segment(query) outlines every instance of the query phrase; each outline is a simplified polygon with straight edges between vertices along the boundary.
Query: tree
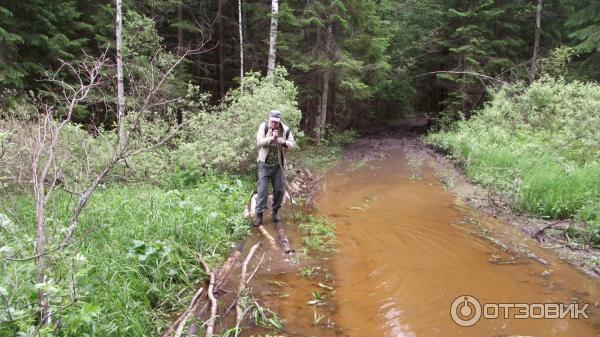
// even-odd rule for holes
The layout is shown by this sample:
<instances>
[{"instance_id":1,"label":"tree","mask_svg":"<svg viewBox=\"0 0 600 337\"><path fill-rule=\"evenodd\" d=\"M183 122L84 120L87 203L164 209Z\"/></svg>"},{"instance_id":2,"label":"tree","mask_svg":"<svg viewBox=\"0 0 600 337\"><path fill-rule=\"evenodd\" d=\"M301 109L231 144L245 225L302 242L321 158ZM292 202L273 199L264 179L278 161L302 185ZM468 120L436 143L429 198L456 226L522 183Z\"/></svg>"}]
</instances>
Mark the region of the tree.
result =
<instances>
[{"instance_id":1,"label":"tree","mask_svg":"<svg viewBox=\"0 0 600 337\"><path fill-rule=\"evenodd\" d=\"M600 3L596 1L582 1L580 7L573 16L570 17L567 22L567 26L574 30L568 35L578 43L575 47L577 51L584 53L600 52Z\"/></svg>"},{"instance_id":2,"label":"tree","mask_svg":"<svg viewBox=\"0 0 600 337\"><path fill-rule=\"evenodd\" d=\"M445 17L445 36L440 42L443 49L442 53L448 53L451 57L452 62L446 62L445 68L437 74L438 78L444 81L448 96L442 101L445 106L445 116L451 121L459 112L467 116L486 99L487 89L490 85L489 78L502 74L506 76L520 76L518 64L529 58L528 53L524 53L526 44L524 28L529 16L529 9L519 2L498 3L494 0L470 1L456 0L447 3L447 11Z\"/></svg>"},{"instance_id":3,"label":"tree","mask_svg":"<svg viewBox=\"0 0 600 337\"><path fill-rule=\"evenodd\" d=\"M300 103L304 110L304 129L315 138L319 138L324 134L326 122L339 118L340 125L347 124L358 111L350 107L351 102L370 99L385 83L384 75L389 69L388 57L385 51L389 42L389 35L377 10L377 6L372 1L356 0L346 1L334 0L312 2L290 1L282 5L280 16L281 22L279 45L279 56L282 63L290 67L296 80L300 85Z\"/></svg>"},{"instance_id":4,"label":"tree","mask_svg":"<svg viewBox=\"0 0 600 337\"><path fill-rule=\"evenodd\" d=\"M31 163L32 187L36 203L35 216L36 240L36 255L38 272L36 282L40 285L39 292L40 321L42 325L48 325L51 321L51 312L48 297L46 279L47 270L46 261L47 254L46 207L51 195L57 186L58 181L61 175L61 164L57 162L60 141L63 136L63 132L71 121L75 110L81 102L85 101L93 89L100 84L100 74L107 60L103 55L100 59L92 59L77 66L67 63L63 63L64 68L73 76L78 79L78 83L73 85L64 82L56 75L48 79L51 83L56 83L63 88L63 109L46 104L43 105L35 123L31 125L31 144L32 154ZM99 182L100 177L94 187L81 195L80 206L74 210L71 226L75 223L85 203ZM55 116L56 111L64 112L64 116L60 119ZM64 245L59 246L62 250ZM114 166L114 162L109 167Z\"/></svg>"},{"instance_id":5,"label":"tree","mask_svg":"<svg viewBox=\"0 0 600 337\"><path fill-rule=\"evenodd\" d=\"M72 0L60 1L54 0L50 1L11 1L3 2L0 6L0 85L16 88L31 87L36 79L41 78L48 67L59 64L59 59L72 60L81 53L81 49L85 47L88 40L85 36L85 31L89 26L84 22L85 18L77 7L77 1Z\"/></svg>"},{"instance_id":6,"label":"tree","mask_svg":"<svg viewBox=\"0 0 600 337\"><path fill-rule=\"evenodd\" d=\"M271 19L269 39L268 61L267 72L267 76L274 74L276 63L276 47L278 27L278 19L279 5L278 0L272 0L271 9Z\"/></svg>"},{"instance_id":7,"label":"tree","mask_svg":"<svg viewBox=\"0 0 600 337\"><path fill-rule=\"evenodd\" d=\"M115 31L116 41L115 45L116 51L117 83L117 124L119 127L118 133L119 139L123 139L122 126L122 122L125 115L125 102L123 80L123 72L122 47L122 40L121 36L122 28L122 23L121 0L116 0L115 3L116 10L115 19Z\"/></svg>"},{"instance_id":8,"label":"tree","mask_svg":"<svg viewBox=\"0 0 600 337\"><path fill-rule=\"evenodd\" d=\"M574 49L580 56L578 61L575 65L575 75L580 78L600 80L600 67L597 65L600 64L600 4L596 1L578 1L575 12L570 16L566 22L566 26L570 31L569 36L574 44Z\"/></svg>"},{"instance_id":9,"label":"tree","mask_svg":"<svg viewBox=\"0 0 600 337\"><path fill-rule=\"evenodd\" d=\"M243 41L242 8L242 0L238 0L238 21L239 39L239 43L240 65L240 91L243 96L244 86L244 45Z\"/></svg>"},{"instance_id":10,"label":"tree","mask_svg":"<svg viewBox=\"0 0 600 337\"><path fill-rule=\"evenodd\" d=\"M535 78L538 72L537 62L539 53L541 22L543 0L538 0L536 11L536 18L535 33L533 50L533 54L531 64L530 79L531 83Z\"/></svg>"}]
</instances>

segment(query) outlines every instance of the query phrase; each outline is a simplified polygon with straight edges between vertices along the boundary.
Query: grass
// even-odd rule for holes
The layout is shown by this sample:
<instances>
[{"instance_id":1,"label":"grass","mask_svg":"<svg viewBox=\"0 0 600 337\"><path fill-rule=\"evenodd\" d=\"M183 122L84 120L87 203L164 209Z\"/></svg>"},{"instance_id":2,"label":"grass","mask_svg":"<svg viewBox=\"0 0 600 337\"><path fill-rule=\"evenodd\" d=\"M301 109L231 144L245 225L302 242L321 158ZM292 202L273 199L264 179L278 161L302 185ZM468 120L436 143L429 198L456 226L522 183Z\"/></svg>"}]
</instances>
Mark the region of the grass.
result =
<instances>
[{"instance_id":1,"label":"grass","mask_svg":"<svg viewBox=\"0 0 600 337\"><path fill-rule=\"evenodd\" d=\"M298 144L299 150L291 151L288 155L288 162L298 167L308 167L316 169L319 172L324 172L333 166L341 157L344 147L354 142L357 136L356 131L352 130L338 131L332 130L328 130L327 137L317 141L309 141L305 139Z\"/></svg>"},{"instance_id":2,"label":"grass","mask_svg":"<svg viewBox=\"0 0 600 337\"><path fill-rule=\"evenodd\" d=\"M300 214L299 221L298 230L301 234L304 247L310 251L321 252L334 252L336 243L335 236L335 224L327 219L326 217L321 217L305 214Z\"/></svg>"},{"instance_id":3,"label":"grass","mask_svg":"<svg viewBox=\"0 0 600 337\"><path fill-rule=\"evenodd\" d=\"M253 320L255 325L258 326L268 328L273 328L280 331L284 329L285 321L279 317L276 313L272 311L268 308L261 305L256 301L254 301L252 309L250 311L250 315Z\"/></svg>"},{"instance_id":4,"label":"grass","mask_svg":"<svg viewBox=\"0 0 600 337\"><path fill-rule=\"evenodd\" d=\"M54 319L62 323L61 336L146 336L159 334L170 320L171 313L180 311L187 305L196 288L196 284L206 276L195 259L196 252L200 253L213 265L220 264L229 253L233 244L247 234L249 226L240 211L252 185L247 179L221 176L206 178L192 185L169 184L163 187L147 185L112 186L104 187L94 194L79 223L78 239L84 239L60 255L50 255L49 281L39 286L28 280L35 280L35 265L33 261L18 263L0 259L0 290L4 289L7 296L5 306L0 305L0 313L12 310L13 314L8 323L0 324L0 335L14 335L18 332L24 333L36 325L35 307L24 305L35 298L36 287L48 287L52 310L56 312ZM30 199L19 197L16 204L18 216L10 218L10 226L3 226L0 232L1 252L21 256L30 256L31 249L33 206ZM55 243L62 237L66 215L64 209L74 202L66 193L58 193L52 201L52 211L48 216L49 242ZM14 214L12 210L2 209L1 214ZM2 202L3 209L14 203ZM42 335L49 335L52 331L42 331ZM3 322L9 318L0 316ZM75 303L65 307L76 298Z\"/></svg>"},{"instance_id":5,"label":"grass","mask_svg":"<svg viewBox=\"0 0 600 337\"><path fill-rule=\"evenodd\" d=\"M5 257L28 257L34 252L35 232L33 226L35 215L34 202L30 197L13 193L0 195L0 335L49 336L147 336L160 334L175 314L185 308L199 283L207 276L194 257L200 252L213 267L220 264L230 252L234 243L247 235L250 226L240 213L254 185L252 178L221 175L201 175L182 170L173 173L157 185L145 183L124 185L116 184L102 186L94 193L79 220L75 243L63 252L55 252L48 256L47 282L35 284L37 267L34 259L18 262L10 262ZM351 131L329 133L328 138L312 144L301 144L301 149L290 153L290 161L300 167L311 167L324 172L341 157L342 148L353 140L356 134ZM63 238L76 197L58 190L49 201L46 217L49 248L56 247ZM306 248L315 251L334 251L334 227L325 219L308 216L300 227ZM40 287L49 294L53 324L36 332L39 319L35 303ZM254 303L253 317L258 325L281 329L284 322L266 308Z\"/></svg>"},{"instance_id":6,"label":"grass","mask_svg":"<svg viewBox=\"0 0 600 337\"><path fill-rule=\"evenodd\" d=\"M320 268L321 267L313 266L305 266L299 270L298 275L304 278L309 279L313 278L316 274Z\"/></svg>"},{"instance_id":7,"label":"grass","mask_svg":"<svg viewBox=\"0 0 600 337\"><path fill-rule=\"evenodd\" d=\"M541 81L514 96L502 91L495 94L492 101L468 121L459 121L449 130L430 134L426 138L426 142L447 152L463 166L468 177L473 181L500 192L510 199L515 210L543 218L574 219L586 222L587 226L576 234L577 239L582 242L600 245L600 165L600 144L597 137L597 123L600 119L599 109L600 85Z\"/></svg>"}]
</instances>

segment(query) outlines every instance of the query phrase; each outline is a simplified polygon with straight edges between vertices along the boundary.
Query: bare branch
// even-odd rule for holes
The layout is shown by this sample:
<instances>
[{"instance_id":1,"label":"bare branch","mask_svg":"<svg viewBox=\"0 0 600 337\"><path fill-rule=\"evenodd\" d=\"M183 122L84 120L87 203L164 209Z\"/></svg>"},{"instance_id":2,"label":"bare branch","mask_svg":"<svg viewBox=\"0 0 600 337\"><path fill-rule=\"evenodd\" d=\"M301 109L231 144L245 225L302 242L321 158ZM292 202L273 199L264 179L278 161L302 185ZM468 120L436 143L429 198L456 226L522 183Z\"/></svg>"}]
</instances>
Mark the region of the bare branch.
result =
<instances>
[{"instance_id":1,"label":"bare branch","mask_svg":"<svg viewBox=\"0 0 600 337\"><path fill-rule=\"evenodd\" d=\"M471 75L479 78L483 78L491 81L492 82L501 84L505 84L507 83L497 78L491 77L490 76L474 72L464 71L432 71L434 72L429 72L413 76L411 77L414 78L420 77L432 74L440 74L444 73L451 74L462 74Z\"/></svg>"},{"instance_id":2,"label":"bare branch","mask_svg":"<svg viewBox=\"0 0 600 337\"><path fill-rule=\"evenodd\" d=\"M211 311L210 317L206 324L206 337L212 337L214 334L214 326L216 318L217 308L217 300L214 295L215 281L215 273L211 271L208 265L199 253L197 257L199 261L204 267L205 271L210 277L210 282L208 288L207 294L211 303Z\"/></svg>"}]
</instances>

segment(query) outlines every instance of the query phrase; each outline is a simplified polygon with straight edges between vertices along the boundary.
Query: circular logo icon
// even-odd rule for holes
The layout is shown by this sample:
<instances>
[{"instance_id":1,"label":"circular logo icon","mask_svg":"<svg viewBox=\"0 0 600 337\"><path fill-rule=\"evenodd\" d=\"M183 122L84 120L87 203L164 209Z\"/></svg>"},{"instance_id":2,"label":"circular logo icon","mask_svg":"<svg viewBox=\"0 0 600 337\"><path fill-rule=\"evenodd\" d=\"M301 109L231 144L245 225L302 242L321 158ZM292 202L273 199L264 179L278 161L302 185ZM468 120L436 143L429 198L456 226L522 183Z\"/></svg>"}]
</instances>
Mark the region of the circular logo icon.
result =
<instances>
[{"instance_id":1,"label":"circular logo icon","mask_svg":"<svg viewBox=\"0 0 600 337\"><path fill-rule=\"evenodd\" d=\"M471 326L475 324L480 320L482 312L481 305L477 299L472 296L468 295L461 295L455 299L452 303L451 308L451 316L454 322L461 326L466 327Z\"/></svg>"}]
</instances>

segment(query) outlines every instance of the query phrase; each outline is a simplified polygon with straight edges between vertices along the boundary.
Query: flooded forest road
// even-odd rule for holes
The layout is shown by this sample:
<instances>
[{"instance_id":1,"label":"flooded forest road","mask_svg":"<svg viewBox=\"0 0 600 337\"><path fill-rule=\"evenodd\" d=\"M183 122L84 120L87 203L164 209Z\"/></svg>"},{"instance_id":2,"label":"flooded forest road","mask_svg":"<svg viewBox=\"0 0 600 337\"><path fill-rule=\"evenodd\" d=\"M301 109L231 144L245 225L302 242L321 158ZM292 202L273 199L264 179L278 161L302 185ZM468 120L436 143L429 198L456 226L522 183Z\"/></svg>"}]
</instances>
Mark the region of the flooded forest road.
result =
<instances>
[{"instance_id":1,"label":"flooded forest road","mask_svg":"<svg viewBox=\"0 0 600 337\"><path fill-rule=\"evenodd\" d=\"M290 336L555 336L600 336L600 323L598 308L600 282L585 275L538 245L521 231L506 223L468 207L440 179L441 172L433 159L406 142L391 142L372 149L367 144L364 150L349 155L323 179L317 202L317 214L336 222L337 252L297 259L297 263L271 261L268 267L260 271L260 280L253 288L260 301L275 311L286 323L283 331L252 329L244 331L243 336L263 334ZM481 303L588 303L587 313L590 319L517 319L513 316L519 313L515 308L509 309L510 319L505 319L502 307L496 319L482 317L474 326L464 327L452 321L451 304L462 295L470 295ZM467 310L462 302L457 307L464 315L460 319L467 320L475 315L474 305L469 304ZM301 246L301 238L289 223L287 229L293 245Z\"/></svg>"}]
</instances>

